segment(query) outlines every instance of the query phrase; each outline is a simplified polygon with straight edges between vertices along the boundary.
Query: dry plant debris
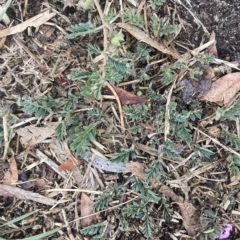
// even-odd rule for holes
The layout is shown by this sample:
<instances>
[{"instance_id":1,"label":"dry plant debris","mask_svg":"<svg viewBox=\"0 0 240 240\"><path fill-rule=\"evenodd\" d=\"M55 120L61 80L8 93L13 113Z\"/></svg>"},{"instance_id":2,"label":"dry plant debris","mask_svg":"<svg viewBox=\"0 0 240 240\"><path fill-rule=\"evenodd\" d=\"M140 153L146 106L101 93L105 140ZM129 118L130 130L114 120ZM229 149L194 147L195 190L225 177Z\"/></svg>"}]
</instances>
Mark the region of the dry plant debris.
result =
<instances>
[{"instance_id":1,"label":"dry plant debris","mask_svg":"<svg viewBox=\"0 0 240 240\"><path fill-rule=\"evenodd\" d=\"M239 189L240 163L240 134L239 61L229 62L227 58L221 59L218 42L218 35L206 28L200 2L200 15L194 11L198 2L165 0L134 1L62 0L25 1L9 0L0 8L1 23L0 28L0 213L0 239L45 239L49 236L58 239L123 239L197 239L201 240L240 239ZM201 42L189 42L188 37L195 30L206 33ZM232 50L238 49L237 43L228 47Z\"/></svg>"}]
</instances>

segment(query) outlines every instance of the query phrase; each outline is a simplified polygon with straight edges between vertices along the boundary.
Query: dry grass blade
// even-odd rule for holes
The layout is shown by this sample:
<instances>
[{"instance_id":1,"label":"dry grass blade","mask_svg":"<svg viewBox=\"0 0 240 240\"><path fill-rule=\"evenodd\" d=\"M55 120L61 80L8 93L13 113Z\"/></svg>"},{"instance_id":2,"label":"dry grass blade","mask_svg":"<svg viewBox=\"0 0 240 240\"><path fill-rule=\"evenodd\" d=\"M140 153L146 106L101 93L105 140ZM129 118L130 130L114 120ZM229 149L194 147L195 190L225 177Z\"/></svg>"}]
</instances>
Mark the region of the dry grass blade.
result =
<instances>
[{"instance_id":1,"label":"dry grass blade","mask_svg":"<svg viewBox=\"0 0 240 240\"><path fill-rule=\"evenodd\" d=\"M6 185L0 184L0 195L6 197L15 197L19 199L26 200L30 200L44 204L53 206L57 201L54 199L35 193L21 189L20 188Z\"/></svg>"},{"instance_id":2,"label":"dry grass blade","mask_svg":"<svg viewBox=\"0 0 240 240\"><path fill-rule=\"evenodd\" d=\"M57 14L55 13L50 13L49 9L48 11L47 11L43 13L38 14L38 15L31 18L22 23L10 28L5 29L0 31L0 38L4 37L18 33L22 32L23 31L28 27L32 26L37 28L38 27L52 18Z\"/></svg>"},{"instance_id":3,"label":"dry grass blade","mask_svg":"<svg viewBox=\"0 0 240 240\"><path fill-rule=\"evenodd\" d=\"M156 41L151 39L151 38L142 31L136 27L125 23L119 23L116 25L126 30L127 31L138 40L146 43L152 47L167 55L169 55L173 57L175 59L180 59L181 56L174 52L168 49Z\"/></svg>"}]
</instances>

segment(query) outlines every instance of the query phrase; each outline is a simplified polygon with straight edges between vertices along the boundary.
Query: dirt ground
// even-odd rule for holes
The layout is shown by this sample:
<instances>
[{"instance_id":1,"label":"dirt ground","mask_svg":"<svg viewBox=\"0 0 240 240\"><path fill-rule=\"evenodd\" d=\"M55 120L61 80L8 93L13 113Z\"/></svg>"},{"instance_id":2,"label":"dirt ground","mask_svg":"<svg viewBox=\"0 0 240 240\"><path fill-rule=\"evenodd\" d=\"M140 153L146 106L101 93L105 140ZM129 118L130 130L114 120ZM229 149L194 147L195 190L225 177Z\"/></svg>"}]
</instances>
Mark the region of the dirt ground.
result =
<instances>
[{"instance_id":1,"label":"dirt ground","mask_svg":"<svg viewBox=\"0 0 240 240\"><path fill-rule=\"evenodd\" d=\"M196 15L210 33L214 31L216 35L217 45L219 56L219 58L231 61L240 61L240 2L237 0L228 0L224 1L220 0L214 0L210 1L206 0L196 0L191 2L192 7L191 9ZM191 24L182 38L186 37L190 43L197 45L202 41L204 36L204 32L202 28L192 22L193 18L186 9L181 7L181 17ZM186 6L190 6L187 3Z\"/></svg>"}]
</instances>

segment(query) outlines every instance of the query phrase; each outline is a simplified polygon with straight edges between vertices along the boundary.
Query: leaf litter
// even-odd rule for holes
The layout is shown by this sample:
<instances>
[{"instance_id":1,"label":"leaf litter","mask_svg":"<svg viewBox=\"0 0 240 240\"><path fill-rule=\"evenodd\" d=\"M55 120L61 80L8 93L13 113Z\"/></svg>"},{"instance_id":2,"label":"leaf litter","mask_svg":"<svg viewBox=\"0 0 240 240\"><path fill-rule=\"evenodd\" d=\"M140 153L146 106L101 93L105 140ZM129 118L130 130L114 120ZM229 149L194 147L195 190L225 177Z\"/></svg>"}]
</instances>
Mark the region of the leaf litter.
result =
<instances>
[{"instance_id":1,"label":"leaf litter","mask_svg":"<svg viewBox=\"0 0 240 240\"><path fill-rule=\"evenodd\" d=\"M1 73L5 76L6 72L13 73L12 80L4 85L0 81L0 95L9 107L8 116L0 127L4 130L0 137L10 144L5 144L5 156L3 160L9 159L9 165L5 170L5 176L0 187L0 192L6 208L0 208L1 213L9 220L18 212L24 214L31 209L38 208L47 216L52 215L54 219L42 217L42 228L33 220L35 226L31 229L49 230L56 224L62 225L61 234L67 239L92 239L92 231L101 239L125 239L127 234L133 239L174 239L178 236L194 239L214 239L232 235L237 238L238 221L234 191L238 188L239 182L237 176L229 178L232 173L239 173L239 163L237 149L239 132L237 107L231 107L239 91L238 84L238 71L224 75L226 71L238 70L238 64L218 59L217 43L218 39L212 34L209 41L196 48L182 42L179 33L189 26L173 8L162 8L164 3L154 6L165 13L166 18L155 18L153 3L142 2L132 16L126 4L100 5L97 0L91 11L100 16L102 24L86 11L76 7L73 1L63 0L57 6L54 2L52 12L43 9L49 6L47 2L43 2L41 15L37 5L33 7L31 16L27 16L22 23L13 22L13 27L6 23L7 28L0 30L2 38ZM38 118L33 117L37 111L25 112L13 104L21 95L26 95L32 99L36 109L52 110ZM75 26L76 34L83 33L77 41L65 39L64 34L69 24ZM75 144L75 149L85 149L84 155L78 155L72 147L72 141L78 139L79 132L83 137L82 146ZM50 98L39 103L34 102L36 95L49 96L59 100L56 106ZM114 18L103 18L119 11L119 6L129 18L126 23L119 14ZM100 93L107 85L114 97L102 98ZM200 63L207 52L215 56L214 61ZM117 71L113 73L107 71L110 58ZM216 117L216 104L224 107L219 118ZM204 27L195 14L184 5L196 22ZM90 29L85 28L86 19L93 24L93 37ZM226 125L231 135L226 136L220 133ZM214 128L218 128L218 134L206 135ZM223 198L222 191L227 197L227 204L222 207ZM223 236L225 226L234 226ZM4 37L13 35L14 39L4 42ZM111 42L112 33L118 33L117 39ZM83 128L92 123L97 123L95 128ZM109 79L117 79L114 85L105 81ZM164 124L170 127L168 133L164 134ZM117 156L121 156L122 161L113 163ZM205 217L204 213L213 211L213 215ZM11 209L13 199L19 203ZM74 72L80 69L80 74L73 77ZM77 191L83 192L80 201ZM190 76L190 71L199 73ZM168 83L162 83L163 79L168 79ZM165 110L170 114L166 119ZM19 187L10 186L15 182ZM46 196L46 188L51 192ZM22 233L17 233L22 237L27 237ZM55 238L61 235L56 232ZM154 34L160 30L159 36ZM138 14L142 20L137 19Z\"/></svg>"}]
</instances>

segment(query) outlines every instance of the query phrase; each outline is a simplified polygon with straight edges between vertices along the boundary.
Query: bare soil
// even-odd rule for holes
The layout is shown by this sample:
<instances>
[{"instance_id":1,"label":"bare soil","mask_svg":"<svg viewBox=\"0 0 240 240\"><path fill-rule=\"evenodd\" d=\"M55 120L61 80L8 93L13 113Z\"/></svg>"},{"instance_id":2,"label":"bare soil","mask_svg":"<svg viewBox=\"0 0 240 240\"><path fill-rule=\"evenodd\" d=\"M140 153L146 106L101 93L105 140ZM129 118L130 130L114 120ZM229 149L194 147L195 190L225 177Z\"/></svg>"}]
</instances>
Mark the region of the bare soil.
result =
<instances>
[{"instance_id":1,"label":"bare soil","mask_svg":"<svg viewBox=\"0 0 240 240\"><path fill-rule=\"evenodd\" d=\"M196 0L191 2L192 7L186 4L196 15L210 33L214 31L216 35L217 47L219 55L219 58L224 59L230 61L240 61L240 2L237 0L210 0L212 1L204 0ZM185 20L189 23L189 26L184 34L182 33L181 37L189 40L189 42L197 47L202 40L207 37L202 28L193 22L193 18L185 8L181 7L180 6L181 18Z\"/></svg>"}]
</instances>

